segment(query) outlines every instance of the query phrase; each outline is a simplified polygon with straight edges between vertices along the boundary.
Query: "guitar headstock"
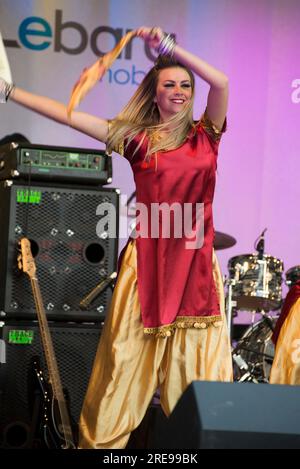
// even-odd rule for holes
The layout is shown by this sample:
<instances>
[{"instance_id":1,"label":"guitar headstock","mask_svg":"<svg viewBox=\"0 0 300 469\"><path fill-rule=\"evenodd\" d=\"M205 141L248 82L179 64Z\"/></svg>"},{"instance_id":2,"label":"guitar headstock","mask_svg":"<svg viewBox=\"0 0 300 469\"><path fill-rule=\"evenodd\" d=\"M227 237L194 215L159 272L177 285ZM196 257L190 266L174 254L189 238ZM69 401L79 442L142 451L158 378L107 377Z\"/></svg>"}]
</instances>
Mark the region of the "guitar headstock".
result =
<instances>
[{"instance_id":1,"label":"guitar headstock","mask_svg":"<svg viewBox=\"0 0 300 469\"><path fill-rule=\"evenodd\" d=\"M30 242L27 238L23 238L19 241L19 245L20 253L17 259L18 261L18 265L19 269L26 273L31 278L35 277L36 272L36 268L34 259L32 255Z\"/></svg>"}]
</instances>

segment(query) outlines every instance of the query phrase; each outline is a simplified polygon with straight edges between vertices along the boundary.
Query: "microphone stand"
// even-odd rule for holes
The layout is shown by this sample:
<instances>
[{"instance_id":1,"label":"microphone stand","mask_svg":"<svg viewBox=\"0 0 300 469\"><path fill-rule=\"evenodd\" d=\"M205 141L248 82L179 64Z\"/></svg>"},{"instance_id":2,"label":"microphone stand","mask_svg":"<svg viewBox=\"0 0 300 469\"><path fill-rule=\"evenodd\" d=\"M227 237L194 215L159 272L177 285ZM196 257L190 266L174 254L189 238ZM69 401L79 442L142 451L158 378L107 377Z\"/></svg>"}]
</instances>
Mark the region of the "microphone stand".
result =
<instances>
[{"instance_id":1,"label":"microphone stand","mask_svg":"<svg viewBox=\"0 0 300 469\"><path fill-rule=\"evenodd\" d=\"M232 343L233 321L233 311L236 306L237 306L237 302L233 299L233 287L236 283L236 279L227 279L226 282L228 288L227 290L227 294L225 300L225 309L227 321L228 334L229 336L230 343Z\"/></svg>"},{"instance_id":2,"label":"microphone stand","mask_svg":"<svg viewBox=\"0 0 300 469\"><path fill-rule=\"evenodd\" d=\"M265 228L261 234L259 238L258 242L255 248L257 250L258 254L258 259L261 260L263 259L265 247L265 233L267 230L267 228Z\"/></svg>"}]
</instances>

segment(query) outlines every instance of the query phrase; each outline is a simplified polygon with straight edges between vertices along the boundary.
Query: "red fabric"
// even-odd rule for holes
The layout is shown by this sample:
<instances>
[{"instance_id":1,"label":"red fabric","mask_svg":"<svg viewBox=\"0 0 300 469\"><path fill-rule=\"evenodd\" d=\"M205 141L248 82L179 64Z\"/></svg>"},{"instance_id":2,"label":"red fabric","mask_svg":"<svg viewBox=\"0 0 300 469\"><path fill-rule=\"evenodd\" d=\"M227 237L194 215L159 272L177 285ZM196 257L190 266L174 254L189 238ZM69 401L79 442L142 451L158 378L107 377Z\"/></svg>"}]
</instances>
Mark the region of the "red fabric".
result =
<instances>
[{"instance_id":1,"label":"red fabric","mask_svg":"<svg viewBox=\"0 0 300 469\"><path fill-rule=\"evenodd\" d=\"M218 148L219 142L214 141L200 123L183 144L176 150L158 153L156 167L154 155L149 165L144 160L147 144L146 140L132 158L139 137L135 138L125 149L124 155L131 164L136 185L136 200L143 203L149 208L152 202L171 204L175 202L184 203L204 203L204 245L199 249L186 249L187 238L152 238L138 237L136 241L137 251L137 265L138 291L141 308L142 320L145 328L153 328L173 323L177 316L206 316L221 315L214 283L212 267L212 254L214 234L212 204L214 195Z\"/></svg>"},{"instance_id":2,"label":"red fabric","mask_svg":"<svg viewBox=\"0 0 300 469\"><path fill-rule=\"evenodd\" d=\"M272 340L275 345L276 345L280 332L281 328L285 321L292 307L298 299L300 296L300 281L299 281L294 285L292 286L287 295L284 302L279 318L277 321L274 332L272 336Z\"/></svg>"}]
</instances>

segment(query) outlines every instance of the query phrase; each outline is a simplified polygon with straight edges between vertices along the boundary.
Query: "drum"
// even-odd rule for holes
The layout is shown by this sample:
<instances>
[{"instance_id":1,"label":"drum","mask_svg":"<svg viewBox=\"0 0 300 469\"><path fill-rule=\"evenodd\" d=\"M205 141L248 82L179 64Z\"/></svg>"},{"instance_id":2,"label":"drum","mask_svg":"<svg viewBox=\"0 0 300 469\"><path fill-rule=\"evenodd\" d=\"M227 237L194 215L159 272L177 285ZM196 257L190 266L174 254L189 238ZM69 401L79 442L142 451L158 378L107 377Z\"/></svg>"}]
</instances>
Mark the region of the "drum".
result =
<instances>
[{"instance_id":1,"label":"drum","mask_svg":"<svg viewBox=\"0 0 300 469\"><path fill-rule=\"evenodd\" d=\"M274 318L266 317L248 328L237 344L233 352L234 380L241 382L243 381L259 383L268 383L275 352L275 347L271 339L276 322L278 317Z\"/></svg>"},{"instance_id":2,"label":"drum","mask_svg":"<svg viewBox=\"0 0 300 469\"><path fill-rule=\"evenodd\" d=\"M263 255L261 260L257 254L245 254L230 258L228 264L229 278L233 280L232 285L232 297L237 303L237 308L243 310L249 311L262 310L267 311L276 310L281 307L282 299L282 283L283 261L269 255Z\"/></svg>"},{"instance_id":3,"label":"drum","mask_svg":"<svg viewBox=\"0 0 300 469\"><path fill-rule=\"evenodd\" d=\"M286 272L286 283L290 289L296 282L300 281L300 267L299 265L291 268Z\"/></svg>"}]
</instances>

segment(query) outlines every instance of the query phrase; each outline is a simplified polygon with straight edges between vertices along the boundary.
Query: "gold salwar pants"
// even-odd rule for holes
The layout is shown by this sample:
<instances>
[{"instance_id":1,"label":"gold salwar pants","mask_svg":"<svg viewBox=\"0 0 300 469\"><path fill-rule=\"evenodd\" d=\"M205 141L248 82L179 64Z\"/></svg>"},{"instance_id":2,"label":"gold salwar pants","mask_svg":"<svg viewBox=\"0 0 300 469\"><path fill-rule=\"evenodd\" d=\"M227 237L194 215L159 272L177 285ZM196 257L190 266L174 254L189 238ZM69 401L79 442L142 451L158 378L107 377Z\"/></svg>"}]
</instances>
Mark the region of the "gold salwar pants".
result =
<instances>
[{"instance_id":1,"label":"gold salwar pants","mask_svg":"<svg viewBox=\"0 0 300 469\"><path fill-rule=\"evenodd\" d=\"M160 389L161 406L167 416L171 413L178 400L188 385L195 380L232 381L232 366L231 351L224 311L224 296L222 279L216 256L213 263L215 283L222 308L223 321L220 327L211 326L206 329L176 329L173 336L166 338L158 338L144 334L137 291L137 265L135 240L130 240L124 254L112 300L109 314L106 319L96 355L94 364L80 419L80 436L79 447L83 449L88 448L100 449L125 448L131 433L140 423L144 416L156 390Z\"/></svg>"},{"instance_id":2,"label":"gold salwar pants","mask_svg":"<svg viewBox=\"0 0 300 469\"><path fill-rule=\"evenodd\" d=\"M278 338L275 351L275 355L271 370L270 379L270 383L275 384L300 385L300 297L292 307L281 328Z\"/></svg>"}]
</instances>

